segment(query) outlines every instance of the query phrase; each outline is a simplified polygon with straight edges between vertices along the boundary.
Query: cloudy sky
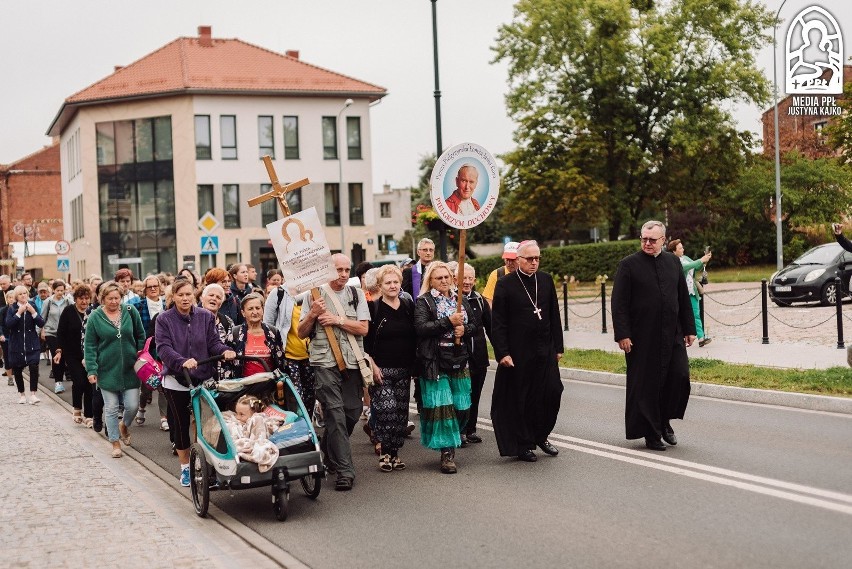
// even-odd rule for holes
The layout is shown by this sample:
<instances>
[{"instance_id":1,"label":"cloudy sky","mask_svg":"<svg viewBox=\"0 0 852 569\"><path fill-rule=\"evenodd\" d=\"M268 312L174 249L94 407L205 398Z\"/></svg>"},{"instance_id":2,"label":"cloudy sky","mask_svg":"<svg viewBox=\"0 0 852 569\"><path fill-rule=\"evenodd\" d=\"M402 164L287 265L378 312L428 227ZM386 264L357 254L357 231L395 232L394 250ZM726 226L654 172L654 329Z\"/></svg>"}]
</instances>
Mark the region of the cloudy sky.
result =
<instances>
[{"instance_id":1,"label":"cloudy sky","mask_svg":"<svg viewBox=\"0 0 852 569\"><path fill-rule=\"evenodd\" d=\"M239 38L281 53L288 49L298 49L302 60L385 87L390 94L372 110L374 183L399 187L416 183L418 157L435 151L431 2L427 0L150 0L140 3L120 0L3 0L3 32L0 36L0 54L3 64L3 87L0 98L0 163L9 163L50 142L44 133L66 97L112 73L114 66L129 64L176 38L197 35L197 25L212 25L214 38ZM505 113L506 65L490 63L498 25L511 21L513 0L441 0L437 1L444 146L473 141L497 155L511 149L513 125ZM835 14L848 42L852 42L852 8L847 0L823 0L817 3ZM759 108L732 108L741 127L760 132ZM788 0L780 16L788 20L813 0ZM759 65L772 77L772 50L770 46L760 53ZM766 5L774 12L781 4L781 0L766 0ZM783 62L779 48L779 83L783 83ZM784 23L779 34L779 45L783 45Z\"/></svg>"}]
</instances>

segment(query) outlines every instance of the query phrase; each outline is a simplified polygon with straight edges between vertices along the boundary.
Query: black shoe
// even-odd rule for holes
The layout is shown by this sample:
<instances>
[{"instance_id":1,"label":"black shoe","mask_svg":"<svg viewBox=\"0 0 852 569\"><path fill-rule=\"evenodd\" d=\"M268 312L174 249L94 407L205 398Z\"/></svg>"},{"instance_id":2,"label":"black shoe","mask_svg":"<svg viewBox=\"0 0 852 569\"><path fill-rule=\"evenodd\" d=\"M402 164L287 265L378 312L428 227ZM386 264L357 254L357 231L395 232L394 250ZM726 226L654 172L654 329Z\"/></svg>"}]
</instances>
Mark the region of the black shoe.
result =
<instances>
[{"instance_id":1,"label":"black shoe","mask_svg":"<svg viewBox=\"0 0 852 569\"><path fill-rule=\"evenodd\" d=\"M460 448L466 448L470 445L468 445L468 440L467 435L463 434L462 433L461 438Z\"/></svg>"},{"instance_id":2,"label":"black shoe","mask_svg":"<svg viewBox=\"0 0 852 569\"><path fill-rule=\"evenodd\" d=\"M645 437L645 442L648 449L660 451L665 451L666 449L665 445L663 444L661 440L650 437Z\"/></svg>"},{"instance_id":3,"label":"black shoe","mask_svg":"<svg viewBox=\"0 0 852 569\"><path fill-rule=\"evenodd\" d=\"M677 445L677 438L670 424L666 423L663 427L662 432L662 437L664 441L668 444L673 446Z\"/></svg>"},{"instance_id":4,"label":"black shoe","mask_svg":"<svg viewBox=\"0 0 852 569\"><path fill-rule=\"evenodd\" d=\"M542 451L551 456L557 456L559 452L557 448L550 443L549 441L545 440L537 445Z\"/></svg>"},{"instance_id":5,"label":"black shoe","mask_svg":"<svg viewBox=\"0 0 852 569\"><path fill-rule=\"evenodd\" d=\"M527 450L520 453L517 458L522 461L529 462L537 462L537 457L532 450Z\"/></svg>"},{"instance_id":6,"label":"black shoe","mask_svg":"<svg viewBox=\"0 0 852 569\"><path fill-rule=\"evenodd\" d=\"M483 442L483 440L479 435L474 432L467 435L467 439L468 443L479 443Z\"/></svg>"},{"instance_id":7,"label":"black shoe","mask_svg":"<svg viewBox=\"0 0 852 569\"><path fill-rule=\"evenodd\" d=\"M103 421L101 417L93 417L93 422L92 427L94 431L100 433L103 429Z\"/></svg>"},{"instance_id":8,"label":"black shoe","mask_svg":"<svg viewBox=\"0 0 852 569\"><path fill-rule=\"evenodd\" d=\"M712 338L706 337L700 340L699 341L699 347L703 347L708 344L712 341Z\"/></svg>"},{"instance_id":9,"label":"black shoe","mask_svg":"<svg viewBox=\"0 0 852 569\"><path fill-rule=\"evenodd\" d=\"M50 379L54 379L54 374L53 370L51 370L49 376Z\"/></svg>"},{"instance_id":10,"label":"black shoe","mask_svg":"<svg viewBox=\"0 0 852 569\"><path fill-rule=\"evenodd\" d=\"M336 479L335 486L335 491L348 491L353 488L354 480L350 478L341 477Z\"/></svg>"}]
</instances>

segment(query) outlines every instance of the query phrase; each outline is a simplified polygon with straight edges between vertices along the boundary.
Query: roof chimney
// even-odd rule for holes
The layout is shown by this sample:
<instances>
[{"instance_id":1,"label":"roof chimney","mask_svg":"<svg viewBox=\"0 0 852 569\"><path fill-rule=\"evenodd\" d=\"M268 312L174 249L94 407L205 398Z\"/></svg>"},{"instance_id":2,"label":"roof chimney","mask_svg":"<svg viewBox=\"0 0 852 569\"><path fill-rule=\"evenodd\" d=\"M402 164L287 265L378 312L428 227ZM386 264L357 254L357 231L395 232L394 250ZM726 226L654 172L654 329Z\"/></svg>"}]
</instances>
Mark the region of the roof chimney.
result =
<instances>
[{"instance_id":1,"label":"roof chimney","mask_svg":"<svg viewBox=\"0 0 852 569\"><path fill-rule=\"evenodd\" d=\"M298 60L300 54L299 50L288 50L284 52L287 56Z\"/></svg>"},{"instance_id":2,"label":"roof chimney","mask_svg":"<svg viewBox=\"0 0 852 569\"><path fill-rule=\"evenodd\" d=\"M123 69L124 66L120 65L115 65L114 68L114 72L116 72L122 69Z\"/></svg>"},{"instance_id":3,"label":"roof chimney","mask_svg":"<svg viewBox=\"0 0 852 569\"><path fill-rule=\"evenodd\" d=\"M199 41L199 45L203 47L212 47L213 44L211 35L212 33L212 26L198 26Z\"/></svg>"}]
</instances>

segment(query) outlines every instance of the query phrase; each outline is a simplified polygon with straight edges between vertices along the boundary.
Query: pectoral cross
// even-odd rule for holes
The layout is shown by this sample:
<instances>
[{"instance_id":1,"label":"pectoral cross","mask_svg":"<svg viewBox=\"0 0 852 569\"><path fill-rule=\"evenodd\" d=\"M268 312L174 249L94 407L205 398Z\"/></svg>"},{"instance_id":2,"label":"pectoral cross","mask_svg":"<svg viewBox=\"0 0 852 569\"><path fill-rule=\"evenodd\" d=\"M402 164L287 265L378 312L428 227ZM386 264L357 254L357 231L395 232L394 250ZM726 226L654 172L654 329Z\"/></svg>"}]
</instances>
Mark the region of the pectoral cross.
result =
<instances>
[{"instance_id":1,"label":"pectoral cross","mask_svg":"<svg viewBox=\"0 0 852 569\"><path fill-rule=\"evenodd\" d=\"M262 159L267 170L273 190L247 201L250 207L261 204L271 199L277 199L282 212L285 217L290 216L291 212L286 200L286 194L302 187L306 186L311 183L307 178L282 186L279 181L270 156L265 155ZM328 341L333 353L339 369L344 372L346 367L338 341L331 326L324 326ZM312 288L311 295L313 300L319 299L321 295L318 288Z\"/></svg>"},{"instance_id":2,"label":"pectoral cross","mask_svg":"<svg viewBox=\"0 0 852 569\"><path fill-rule=\"evenodd\" d=\"M534 314L536 314L539 320L542 320L541 314L541 310L537 305L533 311Z\"/></svg>"}]
</instances>

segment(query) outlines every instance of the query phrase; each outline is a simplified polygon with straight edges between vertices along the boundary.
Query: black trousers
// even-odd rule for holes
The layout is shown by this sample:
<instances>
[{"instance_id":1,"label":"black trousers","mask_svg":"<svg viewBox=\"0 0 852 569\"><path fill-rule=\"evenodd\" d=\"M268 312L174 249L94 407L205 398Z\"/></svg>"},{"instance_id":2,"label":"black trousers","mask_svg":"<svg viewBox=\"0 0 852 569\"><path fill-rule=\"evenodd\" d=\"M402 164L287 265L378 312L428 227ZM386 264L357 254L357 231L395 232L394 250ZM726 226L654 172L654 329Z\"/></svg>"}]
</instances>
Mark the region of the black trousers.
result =
<instances>
[{"instance_id":1,"label":"black trousers","mask_svg":"<svg viewBox=\"0 0 852 569\"><path fill-rule=\"evenodd\" d=\"M175 450L185 450L190 448L192 442L190 436L190 392L186 391L172 390L164 387L164 392L168 405L169 413L168 420L170 428L170 436L175 444Z\"/></svg>"},{"instance_id":2,"label":"black trousers","mask_svg":"<svg viewBox=\"0 0 852 569\"><path fill-rule=\"evenodd\" d=\"M39 382L39 368L38 363L28 365L29 371L30 387L30 391L33 392L37 391ZM25 389L23 378L23 371L24 367L17 367L13 369L15 382L19 393L24 393Z\"/></svg>"},{"instance_id":3,"label":"black trousers","mask_svg":"<svg viewBox=\"0 0 852 569\"><path fill-rule=\"evenodd\" d=\"M61 358L59 363L54 363L52 359L51 360L52 369L55 382L60 382L64 380L66 368L66 363L65 358ZM45 338L45 342L49 350L49 355L52 357L56 352L59 347L58 337L46 335Z\"/></svg>"},{"instance_id":4,"label":"black trousers","mask_svg":"<svg viewBox=\"0 0 852 569\"><path fill-rule=\"evenodd\" d=\"M471 406L469 409L469 414L466 427L463 428L462 432L467 435L471 434L476 432L476 425L478 414L478 409L483 388L487 372L488 367L470 368L471 382Z\"/></svg>"}]
</instances>

